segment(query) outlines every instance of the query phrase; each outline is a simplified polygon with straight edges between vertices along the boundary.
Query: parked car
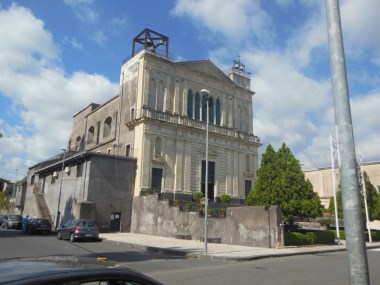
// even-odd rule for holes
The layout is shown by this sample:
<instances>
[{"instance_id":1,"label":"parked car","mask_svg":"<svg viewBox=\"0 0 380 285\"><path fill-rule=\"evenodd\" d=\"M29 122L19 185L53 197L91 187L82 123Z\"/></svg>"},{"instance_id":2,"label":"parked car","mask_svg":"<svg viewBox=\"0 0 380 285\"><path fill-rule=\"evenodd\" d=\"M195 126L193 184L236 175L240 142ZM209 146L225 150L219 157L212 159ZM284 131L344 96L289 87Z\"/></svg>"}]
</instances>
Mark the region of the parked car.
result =
<instances>
[{"instance_id":1,"label":"parked car","mask_svg":"<svg viewBox=\"0 0 380 285\"><path fill-rule=\"evenodd\" d=\"M79 219L71 220L66 223L58 229L57 236L58 239L70 239L71 243L77 240L91 240L95 241L99 240L99 231L94 221Z\"/></svg>"},{"instance_id":2,"label":"parked car","mask_svg":"<svg viewBox=\"0 0 380 285\"><path fill-rule=\"evenodd\" d=\"M4 227L3 226L3 219L7 218L6 217L6 215L0 215L0 226Z\"/></svg>"},{"instance_id":3,"label":"parked car","mask_svg":"<svg viewBox=\"0 0 380 285\"><path fill-rule=\"evenodd\" d=\"M36 233L45 234L50 234L51 230L51 224L49 221L49 220L42 218L31 218L29 221L26 229L26 233L29 234L38 234Z\"/></svg>"},{"instance_id":4,"label":"parked car","mask_svg":"<svg viewBox=\"0 0 380 285\"><path fill-rule=\"evenodd\" d=\"M87 257L67 256L47 256L49 257L28 258L0 261L0 284L14 285L13 284L21 285L40 284L38 285L51 284L103 284L126 285L161 285L163 284L125 265L110 261L103 261Z\"/></svg>"},{"instance_id":5,"label":"parked car","mask_svg":"<svg viewBox=\"0 0 380 285\"><path fill-rule=\"evenodd\" d=\"M12 229L21 229L22 227L22 216L17 214L9 214L11 215L7 215L3 222L2 226L5 228Z\"/></svg>"}]
</instances>

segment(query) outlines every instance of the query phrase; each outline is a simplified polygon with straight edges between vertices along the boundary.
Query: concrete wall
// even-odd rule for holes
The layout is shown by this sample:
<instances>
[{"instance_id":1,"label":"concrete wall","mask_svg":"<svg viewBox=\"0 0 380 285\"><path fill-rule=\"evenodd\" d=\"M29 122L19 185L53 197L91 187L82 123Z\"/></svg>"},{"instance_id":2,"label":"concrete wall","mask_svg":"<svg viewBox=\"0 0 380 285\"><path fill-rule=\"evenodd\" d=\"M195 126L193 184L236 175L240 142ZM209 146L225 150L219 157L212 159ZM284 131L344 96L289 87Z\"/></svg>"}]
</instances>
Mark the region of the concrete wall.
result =
<instances>
[{"instance_id":1,"label":"concrete wall","mask_svg":"<svg viewBox=\"0 0 380 285\"><path fill-rule=\"evenodd\" d=\"M105 155L99 155L97 156L93 156L91 160L90 175L87 200L96 203L95 219L101 231L109 231L110 227L110 217L112 212L120 212L122 216L121 223L121 231L129 231L130 227L132 204L133 191L135 179L136 167L136 160L123 157L117 158Z\"/></svg>"},{"instance_id":2,"label":"concrete wall","mask_svg":"<svg viewBox=\"0 0 380 285\"><path fill-rule=\"evenodd\" d=\"M218 239L222 243L257 247L274 248L282 247L284 245L283 238L283 231L280 224L282 216L281 210L278 206L264 207L233 207L227 208L226 218L208 218L209 223L208 234L208 239ZM157 195L152 195L148 196L133 197L132 219L131 232L152 235L170 237L190 237L194 240L204 239L204 218L199 216L198 212L186 212L180 211L178 207L173 207L169 206L169 201L159 201Z\"/></svg>"}]
</instances>

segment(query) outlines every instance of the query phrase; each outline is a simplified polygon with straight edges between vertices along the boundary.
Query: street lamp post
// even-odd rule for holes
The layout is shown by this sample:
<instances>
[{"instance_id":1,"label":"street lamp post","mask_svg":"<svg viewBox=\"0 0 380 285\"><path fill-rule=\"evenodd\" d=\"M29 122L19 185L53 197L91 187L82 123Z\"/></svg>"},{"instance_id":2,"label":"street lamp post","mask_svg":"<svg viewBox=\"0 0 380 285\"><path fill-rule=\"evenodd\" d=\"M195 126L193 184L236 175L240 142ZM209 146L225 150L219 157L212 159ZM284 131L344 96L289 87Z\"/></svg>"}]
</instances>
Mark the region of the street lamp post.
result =
<instances>
[{"instance_id":1,"label":"street lamp post","mask_svg":"<svg viewBox=\"0 0 380 285\"><path fill-rule=\"evenodd\" d=\"M207 254L207 239L208 233L207 235L208 227L208 218L207 220L208 212L208 146L209 126L209 107L210 91L202 88L201 93L202 93L206 95L206 108L207 112L206 119L206 147L205 178L205 208L204 229L204 253Z\"/></svg>"},{"instance_id":2,"label":"street lamp post","mask_svg":"<svg viewBox=\"0 0 380 285\"><path fill-rule=\"evenodd\" d=\"M59 225L60 217L60 203L61 197L62 185L63 179L64 167L64 163L65 159L66 149L61 149L63 152L62 167L61 174L61 178L59 191L58 202L57 209L56 226L55 225L56 231Z\"/></svg>"}]
</instances>

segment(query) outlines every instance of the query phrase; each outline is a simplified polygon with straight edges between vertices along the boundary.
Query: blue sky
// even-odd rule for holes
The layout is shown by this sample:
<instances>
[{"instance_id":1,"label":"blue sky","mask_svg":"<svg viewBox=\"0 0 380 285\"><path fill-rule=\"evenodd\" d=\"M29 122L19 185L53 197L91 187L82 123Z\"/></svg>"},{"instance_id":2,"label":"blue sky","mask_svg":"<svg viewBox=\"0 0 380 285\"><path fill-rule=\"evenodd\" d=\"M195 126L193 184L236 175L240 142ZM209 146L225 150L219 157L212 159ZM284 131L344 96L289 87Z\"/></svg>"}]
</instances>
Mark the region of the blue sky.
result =
<instances>
[{"instance_id":1,"label":"blue sky","mask_svg":"<svg viewBox=\"0 0 380 285\"><path fill-rule=\"evenodd\" d=\"M330 166L329 136L335 129L332 99L324 1L318 0L160 0L123 1L119 0L69 0L55 1L43 0L13 1L1 0L0 5L0 131L3 136L0 140L0 177L13 181L18 168L18 178L25 176L29 166L59 153L67 144L72 125L72 115L91 102L102 103L117 94L121 62L131 54L132 39L146 27L169 37L169 53L176 60L197 60L210 59L222 70L227 69L238 55L252 75L251 87L256 93L253 99L253 132L263 141L262 153L270 142L276 149L284 142L290 147L305 169ZM379 22L380 0L344 0L340 3L355 141L359 146L364 161L380 161L379 107L380 103L380 37Z\"/></svg>"}]
</instances>

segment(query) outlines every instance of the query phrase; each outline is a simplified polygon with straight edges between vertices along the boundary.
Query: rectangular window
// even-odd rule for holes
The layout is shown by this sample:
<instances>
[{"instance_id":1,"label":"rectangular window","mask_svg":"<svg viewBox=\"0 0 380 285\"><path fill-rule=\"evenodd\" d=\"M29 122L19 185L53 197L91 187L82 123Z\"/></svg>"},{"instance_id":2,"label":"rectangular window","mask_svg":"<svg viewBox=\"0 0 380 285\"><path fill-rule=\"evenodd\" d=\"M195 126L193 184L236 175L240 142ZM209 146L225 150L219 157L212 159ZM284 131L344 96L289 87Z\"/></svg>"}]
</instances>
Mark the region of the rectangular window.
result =
<instances>
[{"instance_id":1,"label":"rectangular window","mask_svg":"<svg viewBox=\"0 0 380 285\"><path fill-rule=\"evenodd\" d=\"M162 172L162 169L156 168L152 168L152 175L151 186L152 190L156 193L160 193L161 191Z\"/></svg>"},{"instance_id":2,"label":"rectangular window","mask_svg":"<svg viewBox=\"0 0 380 285\"><path fill-rule=\"evenodd\" d=\"M109 148L107 150L107 154L110 155L111 154L111 150L113 149Z\"/></svg>"},{"instance_id":3,"label":"rectangular window","mask_svg":"<svg viewBox=\"0 0 380 285\"><path fill-rule=\"evenodd\" d=\"M56 178L54 174L54 172L51 177L51 184L55 184Z\"/></svg>"},{"instance_id":4,"label":"rectangular window","mask_svg":"<svg viewBox=\"0 0 380 285\"><path fill-rule=\"evenodd\" d=\"M130 145L127 145L126 148L126 157L130 157Z\"/></svg>"},{"instance_id":5,"label":"rectangular window","mask_svg":"<svg viewBox=\"0 0 380 285\"><path fill-rule=\"evenodd\" d=\"M252 188L252 181L250 180L245 180L245 197L247 198L248 195Z\"/></svg>"},{"instance_id":6,"label":"rectangular window","mask_svg":"<svg viewBox=\"0 0 380 285\"><path fill-rule=\"evenodd\" d=\"M30 184L33 185L35 181L35 176L34 174L31 178L31 180Z\"/></svg>"}]
</instances>

